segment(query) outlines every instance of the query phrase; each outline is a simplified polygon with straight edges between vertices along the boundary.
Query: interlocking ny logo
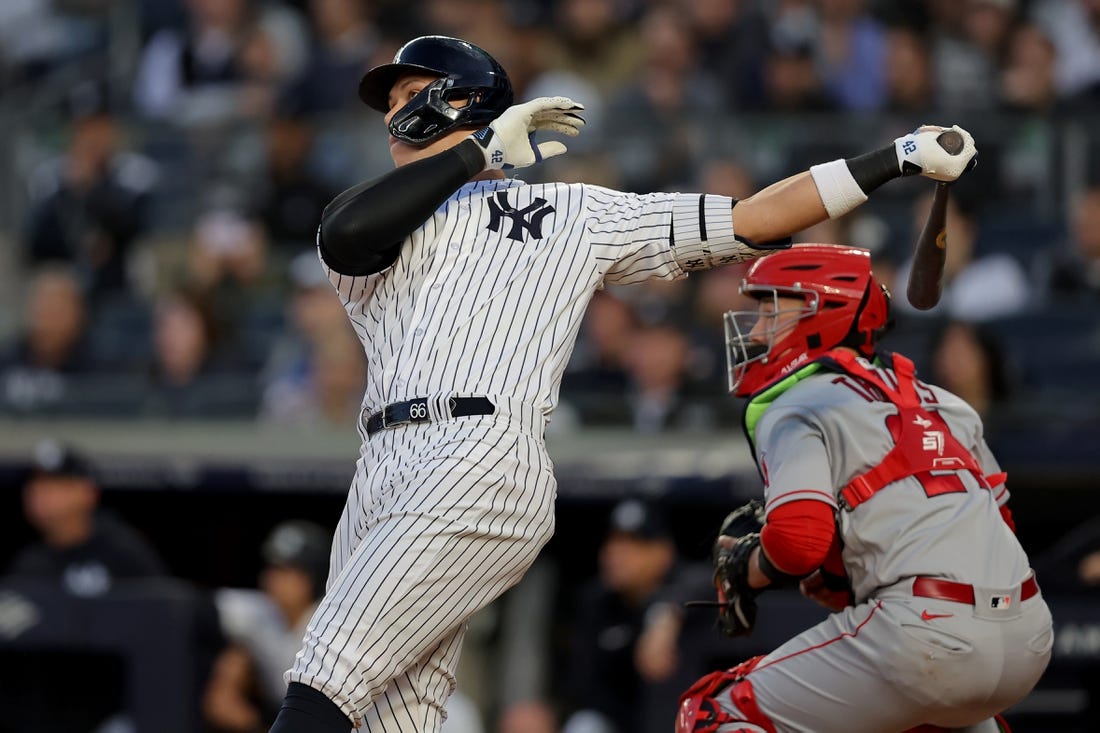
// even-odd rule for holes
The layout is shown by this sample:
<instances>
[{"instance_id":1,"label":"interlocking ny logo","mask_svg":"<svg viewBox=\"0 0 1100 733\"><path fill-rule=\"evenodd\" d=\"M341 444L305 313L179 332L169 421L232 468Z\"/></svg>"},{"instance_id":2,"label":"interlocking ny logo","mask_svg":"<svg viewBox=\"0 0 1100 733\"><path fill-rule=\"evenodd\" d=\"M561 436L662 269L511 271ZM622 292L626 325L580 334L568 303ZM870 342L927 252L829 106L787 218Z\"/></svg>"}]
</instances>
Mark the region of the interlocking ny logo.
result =
<instances>
[{"instance_id":1,"label":"interlocking ny logo","mask_svg":"<svg viewBox=\"0 0 1100 733\"><path fill-rule=\"evenodd\" d=\"M531 204L522 209L514 209L508 199L505 191L498 191L494 197L487 200L490 213L490 220L487 228L491 231L495 232L499 231L502 218L507 217L511 219L512 225L507 237L516 241L524 241L524 229L534 238L539 240L542 236L541 225L543 218L554 211L553 206L547 204L546 200L542 198L535 198Z\"/></svg>"}]
</instances>

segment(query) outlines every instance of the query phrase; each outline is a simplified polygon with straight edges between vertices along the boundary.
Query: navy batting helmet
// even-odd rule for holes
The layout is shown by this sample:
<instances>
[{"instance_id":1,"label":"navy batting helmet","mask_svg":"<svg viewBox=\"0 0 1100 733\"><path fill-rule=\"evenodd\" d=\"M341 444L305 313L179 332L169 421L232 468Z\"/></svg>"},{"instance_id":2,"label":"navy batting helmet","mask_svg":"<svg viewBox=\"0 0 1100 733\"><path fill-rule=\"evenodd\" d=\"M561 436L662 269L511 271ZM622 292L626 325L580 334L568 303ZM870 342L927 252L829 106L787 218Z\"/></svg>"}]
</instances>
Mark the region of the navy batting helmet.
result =
<instances>
[{"instance_id":1,"label":"navy batting helmet","mask_svg":"<svg viewBox=\"0 0 1100 733\"><path fill-rule=\"evenodd\" d=\"M444 36L423 36L410 41L400 48L391 63L374 67L365 74L359 85L359 96L369 107L384 113L389 111L388 97L393 85L401 75L420 74L439 77L420 92L394 115L389 124L390 133L396 138L412 145L421 146L459 127L482 127L495 119L513 104L513 93L510 81L503 67L484 50L466 41ZM465 100L463 107L453 107L451 101Z\"/></svg>"}]
</instances>

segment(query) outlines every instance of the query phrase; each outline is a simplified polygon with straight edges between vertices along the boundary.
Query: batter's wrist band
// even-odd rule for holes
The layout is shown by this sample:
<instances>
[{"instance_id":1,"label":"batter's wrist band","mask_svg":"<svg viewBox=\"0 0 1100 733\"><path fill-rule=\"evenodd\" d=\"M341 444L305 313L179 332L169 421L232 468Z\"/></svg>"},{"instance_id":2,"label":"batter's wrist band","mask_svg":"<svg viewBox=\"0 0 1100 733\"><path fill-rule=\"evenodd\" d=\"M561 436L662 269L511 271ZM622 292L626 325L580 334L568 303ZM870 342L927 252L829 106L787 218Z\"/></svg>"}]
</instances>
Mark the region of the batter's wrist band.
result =
<instances>
[{"instance_id":1,"label":"batter's wrist band","mask_svg":"<svg viewBox=\"0 0 1100 733\"><path fill-rule=\"evenodd\" d=\"M453 148L465 166L468 173L468 177L472 177L485 170L488 166L488 161L485 153L478 141L472 137L465 139Z\"/></svg>"},{"instance_id":2,"label":"batter's wrist band","mask_svg":"<svg viewBox=\"0 0 1100 733\"><path fill-rule=\"evenodd\" d=\"M904 174L896 142L878 150L845 160L846 164L857 183L863 192L868 194L885 183Z\"/></svg>"},{"instance_id":3,"label":"batter's wrist band","mask_svg":"<svg viewBox=\"0 0 1100 733\"><path fill-rule=\"evenodd\" d=\"M848 162L840 159L812 166L810 172L823 204L831 219L838 218L864 203L868 197L866 192L855 176Z\"/></svg>"}]
</instances>

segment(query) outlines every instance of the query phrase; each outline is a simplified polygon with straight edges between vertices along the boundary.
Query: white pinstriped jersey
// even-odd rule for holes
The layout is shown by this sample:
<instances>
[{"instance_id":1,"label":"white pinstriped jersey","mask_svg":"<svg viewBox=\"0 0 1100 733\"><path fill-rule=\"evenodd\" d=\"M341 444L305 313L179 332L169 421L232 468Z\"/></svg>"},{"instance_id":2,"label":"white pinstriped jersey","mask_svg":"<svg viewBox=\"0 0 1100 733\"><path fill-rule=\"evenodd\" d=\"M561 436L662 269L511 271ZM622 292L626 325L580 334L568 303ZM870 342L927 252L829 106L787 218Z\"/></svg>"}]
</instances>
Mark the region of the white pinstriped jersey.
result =
<instances>
[{"instance_id":1,"label":"white pinstriped jersey","mask_svg":"<svg viewBox=\"0 0 1100 733\"><path fill-rule=\"evenodd\" d=\"M1023 548L996 508L1010 498L1003 481L987 491L967 471L957 471L960 491L938 493L913 476L888 486L852 511L839 511L839 530L844 546L844 562L858 599L905 578L924 575L991 586L1020 584L1030 569ZM766 511L793 500L814 499L838 508L838 494L852 479L879 464L894 445L886 420L898 411L892 403L880 400L856 380L833 372L820 372L798 383L772 403L756 425L757 456L765 476ZM985 442L980 417L961 398L941 388L918 381L918 391L924 407L941 415L955 437L975 458L986 476L1001 471Z\"/></svg>"},{"instance_id":2,"label":"white pinstriped jersey","mask_svg":"<svg viewBox=\"0 0 1100 733\"><path fill-rule=\"evenodd\" d=\"M493 180L465 184L402 243L398 259L383 272L351 278L325 267L365 348L369 381L362 405L365 417L393 402L425 397L429 417L443 417L450 395L486 395L498 409L494 415L407 424L367 436L361 419L362 446L348 498L334 537L327 592L307 628L304 645L286 679L320 689L365 731L435 731L450 690L467 619L522 577L553 532L556 485L542 430L558 399L558 389L589 299L603 284L682 278L688 270L738 261L761 253L734 240L730 198L706 195L655 194L639 196L581 184L527 185L515 180Z\"/></svg>"},{"instance_id":3,"label":"white pinstriped jersey","mask_svg":"<svg viewBox=\"0 0 1100 733\"><path fill-rule=\"evenodd\" d=\"M536 407L547 417L557 404L560 381L591 295L606 283L636 283L650 278L677 279L694 266L683 254L707 237L700 215L705 204L708 217L722 215L729 222L732 200L722 196L664 193L635 195L583 184L526 184L513 179L472 182L459 189L433 216L406 239L396 262L381 273L352 278L326 269L368 354L368 384L363 405L368 414L396 401L445 393L504 395ZM709 233L710 239L733 240L733 230ZM671 224L676 209L675 236Z\"/></svg>"}]
</instances>

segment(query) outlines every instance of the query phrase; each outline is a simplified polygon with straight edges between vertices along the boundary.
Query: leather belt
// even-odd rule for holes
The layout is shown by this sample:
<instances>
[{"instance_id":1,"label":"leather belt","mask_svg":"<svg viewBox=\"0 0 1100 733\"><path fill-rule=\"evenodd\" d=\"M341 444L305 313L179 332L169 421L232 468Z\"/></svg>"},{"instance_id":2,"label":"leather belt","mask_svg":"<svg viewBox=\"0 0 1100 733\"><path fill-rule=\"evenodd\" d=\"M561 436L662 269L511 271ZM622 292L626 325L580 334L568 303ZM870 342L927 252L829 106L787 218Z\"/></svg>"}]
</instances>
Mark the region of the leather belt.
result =
<instances>
[{"instance_id":1,"label":"leather belt","mask_svg":"<svg viewBox=\"0 0 1100 733\"><path fill-rule=\"evenodd\" d=\"M417 398L390 404L370 416L365 423L368 437L382 430L411 423L425 423L433 420L429 412L429 398ZM448 403L450 416L454 418L477 415L494 415L495 407L487 397L450 397Z\"/></svg>"},{"instance_id":2,"label":"leather belt","mask_svg":"<svg viewBox=\"0 0 1100 733\"><path fill-rule=\"evenodd\" d=\"M931 577L918 577L914 579L912 591L913 595L923 597L975 605L975 591L972 585ZM1035 577L1031 575L1020 585L1020 600L1024 601L1036 595L1039 590Z\"/></svg>"}]
</instances>

